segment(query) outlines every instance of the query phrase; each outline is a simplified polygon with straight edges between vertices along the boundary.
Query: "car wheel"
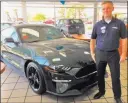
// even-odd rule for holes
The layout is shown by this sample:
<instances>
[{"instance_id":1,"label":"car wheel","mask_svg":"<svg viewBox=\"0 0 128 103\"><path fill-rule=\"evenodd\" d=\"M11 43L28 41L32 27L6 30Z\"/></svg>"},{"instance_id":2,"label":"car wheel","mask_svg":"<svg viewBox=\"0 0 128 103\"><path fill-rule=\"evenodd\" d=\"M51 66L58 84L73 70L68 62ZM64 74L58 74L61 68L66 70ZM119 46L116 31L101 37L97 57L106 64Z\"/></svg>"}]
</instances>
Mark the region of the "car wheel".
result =
<instances>
[{"instance_id":1,"label":"car wheel","mask_svg":"<svg viewBox=\"0 0 128 103\"><path fill-rule=\"evenodd\" d=\"M27 78L29 82L29 84L33 91L38 94L42 94L46 92L46 87L43 75L40 69L39 68L39 67L36 63L32 62L30 62L27 67L27 72L26 70L27 74L26 72L27 76Z\"/></svg>"}]
</instances>

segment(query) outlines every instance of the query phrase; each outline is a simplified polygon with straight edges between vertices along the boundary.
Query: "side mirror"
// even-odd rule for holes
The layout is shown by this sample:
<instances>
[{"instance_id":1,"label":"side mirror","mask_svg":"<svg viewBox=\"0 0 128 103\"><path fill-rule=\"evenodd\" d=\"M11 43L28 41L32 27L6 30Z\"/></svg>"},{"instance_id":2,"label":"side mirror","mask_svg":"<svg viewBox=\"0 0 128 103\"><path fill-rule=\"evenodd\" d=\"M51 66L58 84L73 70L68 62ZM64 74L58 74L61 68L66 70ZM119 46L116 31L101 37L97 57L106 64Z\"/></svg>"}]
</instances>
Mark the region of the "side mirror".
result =
<instances>
[{"instance_id":1,"label":"side mirror","mask_svg":"<svg viewBox=\"0 0 128 103\"><path fill-rule=\"evenodd\" d=\"M14 38L5 38L5 42L11 43L15 43L13 39Z\"/></svg>"}]
</instances>

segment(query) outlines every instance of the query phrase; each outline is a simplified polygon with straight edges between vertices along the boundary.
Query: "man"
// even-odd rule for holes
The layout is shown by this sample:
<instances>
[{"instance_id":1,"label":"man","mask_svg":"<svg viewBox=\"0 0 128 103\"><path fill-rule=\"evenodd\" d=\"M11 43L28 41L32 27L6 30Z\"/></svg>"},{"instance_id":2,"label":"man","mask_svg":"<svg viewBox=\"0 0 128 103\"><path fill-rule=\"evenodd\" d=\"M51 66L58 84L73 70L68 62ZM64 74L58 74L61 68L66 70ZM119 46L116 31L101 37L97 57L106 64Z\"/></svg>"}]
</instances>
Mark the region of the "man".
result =
<instances>
[{"instance_id":1,"label":"man","mask_svg":"<svg viewBox=\"0 0 128 103\"><path fill-rule=\"evenodd\" d=\"M5 70L6 65L0 60L0 64L1 68L0 69L1 69L0 74L2 74Z\"/></svg>"},{"instance_id":2,"label":"man","mask_svg":"<svg viewBox=\"0 0 128 103\"><path fill-rule=\"evenodd\" d=\"M120 75L120 62L121 62L125 61L126 57L126 47L127 41L126 37L127 37L125 24L120 20L113 17L112 16L112 12L114 9L113 3L110 1L106 1L102 2L102 7L103 17L101 21L97 22L94 26L91 38L90 47L91 55L93 59L96 63L98 74L98 85L99 91L94 97L94 99L98 99L105 94L105 78L104 80L105 71L107 63L109 64L111 74L113 91L114 95L114 100L115 98L116 103L122 103L121 98L121 92ZM121 37L123 45L122 50L123 52L120 58L118 51L119 44L119 40ZM96 44L96 48L95 50L95 46Z\"/></svg>"}]
</instances>

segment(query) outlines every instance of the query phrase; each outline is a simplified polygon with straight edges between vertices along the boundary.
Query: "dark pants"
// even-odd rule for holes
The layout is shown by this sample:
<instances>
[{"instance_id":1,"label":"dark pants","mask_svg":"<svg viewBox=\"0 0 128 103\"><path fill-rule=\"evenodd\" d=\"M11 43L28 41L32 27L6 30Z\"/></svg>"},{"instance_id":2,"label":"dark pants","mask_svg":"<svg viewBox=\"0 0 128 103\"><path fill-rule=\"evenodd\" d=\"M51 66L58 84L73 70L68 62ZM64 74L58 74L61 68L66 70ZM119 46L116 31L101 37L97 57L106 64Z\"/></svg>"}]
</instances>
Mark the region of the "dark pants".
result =
<instances>
[{"instance_id":1,"label":"dark pants","mask_svg":"<svg viewBox=\"0 0 128 103\"><path fill-rule=\"evenodd\" d=\"M105 78L104 78L106 66L107 64L107 62L110 68L111 75L112 81L112 86L115 99L116 98L120 98L121 96L121 92L120 77L120 63L119 65L120 58L118 50L106 52L107 51L103 51L96 49L96 62L98 74L98 83L99 91L103 93L105 92Z\"/></svg>"}]
</instances>

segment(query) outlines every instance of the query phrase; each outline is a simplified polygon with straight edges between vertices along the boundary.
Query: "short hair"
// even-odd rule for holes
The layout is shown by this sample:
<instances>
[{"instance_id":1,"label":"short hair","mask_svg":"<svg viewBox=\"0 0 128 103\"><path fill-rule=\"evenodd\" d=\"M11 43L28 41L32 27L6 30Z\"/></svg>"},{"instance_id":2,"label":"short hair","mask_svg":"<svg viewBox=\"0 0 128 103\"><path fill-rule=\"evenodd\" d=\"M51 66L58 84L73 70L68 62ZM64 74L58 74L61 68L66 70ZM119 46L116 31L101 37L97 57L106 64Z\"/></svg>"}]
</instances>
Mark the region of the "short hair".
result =
<instances>
[{"instance_id":1,"label":"short hair","mask_svg":"<svg viewBox=\"0 0 128 103\"><path fill-rule=\"evenodd\" d=\"M100 4L103 5L109 3L113 5L113 2L111 1L104 1Z\"/></svg>"}]
</instances>

